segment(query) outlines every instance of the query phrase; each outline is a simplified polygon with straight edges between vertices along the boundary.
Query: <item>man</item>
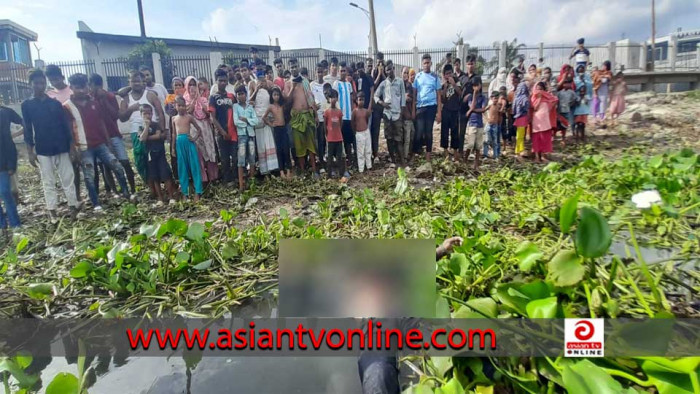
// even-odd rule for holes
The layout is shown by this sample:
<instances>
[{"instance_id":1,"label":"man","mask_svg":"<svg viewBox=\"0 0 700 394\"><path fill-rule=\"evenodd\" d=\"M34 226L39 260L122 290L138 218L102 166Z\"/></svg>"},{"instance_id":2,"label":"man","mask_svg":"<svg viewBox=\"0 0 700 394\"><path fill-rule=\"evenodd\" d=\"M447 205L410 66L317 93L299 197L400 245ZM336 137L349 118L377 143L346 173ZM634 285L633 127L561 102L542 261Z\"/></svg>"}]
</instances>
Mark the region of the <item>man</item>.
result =
<instances>
[{"instance_id":1,"label":"man","mask_svg":"<svg viewBox=\"0 0 700 394\"><path fill-rule=\"evenodd\" d=\"M131 198L127 183L124 169L117 159L109 149L109 135L102 118L100 105L91 98L89 94L87 75L79 73L72 75L69 79L70 86L73 93L71 97L63 106L74 134L73 145L80 155L86 187L95 212L101 212L102 208L99 202L97 191L95 187L95 163L97 158L114 173L118 181L123 196L127 199Z\"/></svg>"},{"instance_id":2,"label":"man","mask_svg":"<svg viewBox=\"0 0 700 394\"><path fill-rule=\"evenodd\" d=\"M352 162L352 158L356 159L355 142L355 138L351 123L352 108L352 104L354 101L355 93L350 82L347 82L347 64L344 62L340 62L340 78L332 84L332 88L339 93L339 101L338 99L339 109L343 112L342 132L345 154L349 162Z\"/></svg>"},{"instance_id":3,"label":"man","mask_svg":"<svg viewBox=\"0 0 700 394\"><path fill-rule=\"evenodd\" d=\"M117 159L121 164L125 171L131 190L135 192L135 181L134 173L129 160L124 142L117 123L119 116L119 105L114 94L103 89L103 79L99 74L93 73L89 79L89 85L91 96L98 105L100 110L99 112L109 135L109 139L113 152Z\"/></svg>"},{"instance_id":4,"label":"man","mask_svg":"<svg viewBox=\"0 0 700 394\"><path fill-rule=\"evenodd\" d=\"M371 104L371 100L374 95L374 86L373 82L370 77L365 71L363 62L357 62L357 78L356 83L358 91L358 94L364 96L364 107L369 109Z\"/></svg>"},{"instance_id":5,"label":"man","mask_svg":"<svg viewBox=\"0 0 700 394\"><path fill-rule=\"evenodd\" d=\"M332 57L329 64L329 74L324 77L324 83L328 83L332 85L341 78L338 75L338 60L336 57Z\"/></svg>"},{"instance_id":6,"label":"man","mask_svg":"<svg viewBox=\"0 0 700 394\"><path fill-rule=\"evenodd\" d=\"M576 64L576 69L581 65L587 67L589 59L590 52L584 45L585 41L584 38L579 38L577 41L577 46L573 48L571 53L569 59L575 58Z\"/></svg>"},{"instance_id":7,"label":"man","mask_svg":"<svg viewBox=\"0 0 700 394\"><path fill-rule=\"evenodd\" d=\"M522 77L525 73L526 72L524 64L525 59L524 55L519 55L516 60L517 61L517 65L512 68L510 72L515 72L519 75L518 76L522 78Z\"/></svg>"},{"instance_id":8,"label":"man","mask_svg":"<svg viewBox=\"0 0 700 394\"><path fill-rule=\"evenodd\" d=\"M157 96L160 101L160 103L164 103L166 98L168 94L167 90L161 83L156 83L154 79L153 72L148 66L143 65L138 70L143 74L144 78L144 82L147 90L155 92Z\"/></svg>"},{"instance_id":9,"label":"man","mask_svg":"<svg viewBox=\"0 0 700 394\"><path fill-rule=\"evenodd\" d=\"M17 169L17 162L18 156L11 129L11 124L22 125L22 118L11 108L4 106L4 100L0 94L0 199L4 202L5 212L0 205L0 229L6 239L9 235L8 226L13 229L20 228L21 224L17 208L19 193L14 187L17 182L13 182Z\"/></svg>"},{"instance_id":10,"label":"man","mask_svg":"<svg viewBox=\"0 0 700 394\"><path fill-rule=\"evenodd\" d=\"M403 165L403 157L401 150L403 139L403 124L401 115L406 106L406 94L403 80L395 77L395 72L393 63L390 59L386 64L385 69L387 78L380 84L375 96L376 102L384 108L383 116L384 120L384 132L392 164L392 168L395 164Z\"/></svg>"},{"instance_id":11,"label":"man","mask_svg":"<svg viewBox=\"0 0 700 394\"><path fill-rule=\"evenodd\" d=\"M233 106L236 100L234 94L228 91L229 84L227 72L223 70L217 70L215 74L217 91L209 97L209 112L213 114L211 118L217 137L217 144L219 148L220 158L222 164L223 180L227 183L233 182L234 178L234 169L237 164L237 144L238 138L233 119Z\"/></svg>"},{"instance_id":12,"label":"man","mask_svg":"<svg viewBox=\"0 0 700 394\"><path fill-rule=\"evenodd\" d=\"M285 86L285 81L283 77L284 69L284 65L282 59L278 58L274 60L273 64L276 71L276 77L274 81L275 85L279 87L281 91L283 91Z\"/></svg>"},{"instance_id":13,"label":"man","mask_svg":"<svg viewBox=\"0 0 700 394\"><path fill-rule=\"evenodd\" d=\"M415 114L416 108L415 91L410 80L410 68L404 67L402 71L402 75L406 94L406 105L403 109L402 113L403 125L403 130L404 134L403 139L403 145L401 153L404 161L407 165L411 152L411 144L414 137L415 129Z\"/></svg>"},{"instance_id":14,"label":"man","mask_svg":"<svg viewBox=\"0 0 700 394\"><path fill-rule=\"evenodd\" d=\"M72 135L63 108L58 101L50 98L46 93L46 77L42 71L35 69L28 72L28 78L33 90L33 98L23 101L21 108L24 121L24 138L27 148L29 163L35 167L39 166L46 204L50 220L54 223L57 219L56 212L58 201L55 172L56 170L73 217L77 216L79 206L74 185L74 173L70 156L76 154L72 148Z\"/></svg>"},{"instance_id":15,"label":"man","mask_svg":"<svg viewBox=\"0 0 700 394\"><path fill-rule=\"evenodd\" d=\"M51 85L51 89L47 90L46 95L51 98L58 100L62 105L69 99L72 94L69 86L65 82L65 78L60 68L55 65L48 65L46 68L46 77ZM74 178L74 184L76 197L80 201L80 162L73 162Z\"/></svg>"},{"instance_id":16,"label":"man","mask_svg":"<svg viewBox=\"0 0 700 394\"><path fill-rule=\"evenodd\" d=\"M225 64L220 64L215 72L215 75L221 69L227 76L227 83L225 87L226 92L230 93L235 96L235 88L234 84L235 80L235 74L231 71L231 67ZM218 92L218 85L215 79L215 83L211 86L210 91L210 97Z\"/></svg>"},{"instance_id":17,"label":"man","mask_svg":"<svg viewBox=\"0 0 700 394\"><path fill-rule=\"evenodd\" d=\"M249 52L250 50L251 59L251 63L254 64L259 60L258 54L258 50L256 47L252 46L251 45Z\"/></svg>"},{"instance_id":18,"label":"man","mask_svg":"<svg viewBox=\"0 0 700 394\"><path fill-rule=\"evenodd\" d=\"M413 86L416 91L416 127L414 147L414 153L421 153L424 145L426 149L426 161L430 162L432 149L433 127L436 118L437 110L441 99L438 93L440 86L439 78L435 73L431 72L432 60L430 54L427 53L422 56L422 70L416 77Z\"/></svg>"},{"instance_id":19,"label":"man","mask_svg":"<svg viewBox=\"0 0 700 394\"><path fill-rule=\"evenodd\" d=\"M316 149L314 140L317 118L316 120L315 102L308 81L299 74L299 66L296 58L290 58L288 61L292 77L287 81L283 95L291 104L291 126L296 155L301 170L305 171L305 159L308 153L313 173L313 178L319 178L316 169Z\"/></svg>"},{"instance_id":20,"label":"man","mask_svg":"<svg viewBox=\"0 0 700 394\"><path fill-rule=\"evenodd\" d=\"M324 68L322 64L318 62L316 70L316 79L309 84L314 98L317 110L317 115L318 123L316 129L316 134L317 150L319 163L323 166L324 164L324 158L326 151L326 131L324 121L324 114L325 110L328 106L326 97L324 93ZM321 172L324 171L322 167Z\"/></svg>"},{"instance_id":21,"label":"man","mask_svg":"<svg viewBox=\"0 0 700 394\"><path fill-rule=\"evenodd\" d=\"M453 76L453 68L451 64L445 64L443 67L443 84L441 88L441 101L438 110L441 121L441 133L440 146L450 155L449 149L451 149L453 157L456 157L460 145L459 130L459 117L462 87L458 80Z\"/></svg>"},{"instance_id":22,"label":"man","mask_svg":"<svg viewBox=\"0 0 700 394\"><path fill-rule=\"evenodd\" d=\"M145 81L144 75L139 71L132 71L129 77L130 91L120 103L119 119L123 122L128 122L131 136L135 164L136 168L144 183L148 182L146 171L147 163L147 155L144 144L139 140L139 130L143 125L143 120L141 116L140 108L142 104L150 104L155 111L155 115L153 121L158 122L161 130L166 130L165 123L165 118L162 105L155 92L146 90L144 81ZM175 157L175 143L171 143L171 155ZM170 139L175 142L175 137Z\"/></svg>"},{"instance_id":23,"label":"man","mask_svg":"<svg viewBox=\"0 0 700 394\"><path fill-rule=\"evenodd\" d=\"M366 68L366 73L371 76L373 73L373 59L370 57L369 56L366 60L365 64Z\"/></svg>"},{"instance_id":24,"label":"man","mask_svg":"<svg viewBox=\"0 0 700 394\"><path fill-rule=\"evenodd\" d=\"M372 151L375 164L378 160L379 136L381 120L384 112L384 107L372 100L373 104L372 109L371 123ZM375 92L377 91L379 86L386 78L384 62L384 54L381 52L377 52L376 57L377 57L376 66L370 73L372 77Z\"/></svg>"},{"instance_id":25,"label":"man","mask_svg":"<svg viewBox=\"0 0 700 394\"><path fill-rule=\"evenodd\" d=\"M481 86L481 80L480 76L476 74L476 57L473 55L468 55L465 60L466 72L459 80L462 89L461 94L461 99L459 111L458 124L459 135L458 144L458 154L454 154L456 159L459 156L463 156L464 146L464 139L467 127L468 119L466 115L469 108L469 103L466 102L467 96L473 93L473 86L478 83ZM466 157L462 157L462 159L466 161Z\"/></svg>"}]
</instances>

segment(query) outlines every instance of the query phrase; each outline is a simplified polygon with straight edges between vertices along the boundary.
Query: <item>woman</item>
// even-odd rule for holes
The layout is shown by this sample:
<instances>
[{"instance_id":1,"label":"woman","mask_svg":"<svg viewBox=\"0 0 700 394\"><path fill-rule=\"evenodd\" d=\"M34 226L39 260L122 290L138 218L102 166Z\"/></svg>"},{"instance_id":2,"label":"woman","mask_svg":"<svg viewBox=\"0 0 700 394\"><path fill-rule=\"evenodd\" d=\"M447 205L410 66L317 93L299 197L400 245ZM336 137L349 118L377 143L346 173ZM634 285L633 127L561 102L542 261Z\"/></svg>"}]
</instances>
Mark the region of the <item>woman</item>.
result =
<instances>
[{"instance_id":1,"label":"woman","mask_svg":"<svg viewBox=\"0 0 700 394\"><path fill-rule=\"evenodd\" d=\"M553 131L556 127L556 119L557 113L556 111L558 99L546 90L546 86L544 82L538 82L535 86L531 99L531 104L533 112L532 123L532 132L531 136L532 142L532 150L535 156L535 162L547 162L546 154L552 152L552 145Z\"/></svg>"},{"instance_id":2,"label":"woman","mask_svg":"<svg viewBox=\"0 0 700 394\"><path fill-rule=\"evenodd\" d=\"M572 67L568 64L564 64L561 69L559 75L557 79L557 91L564 89L564 85L570 84L570 89L575 90L574 81L574 71ZM584 69L585 71L585 66Z\"/></svg>"},{"instance_id":3,"label":"woman","mask_svg":"<svg viewBox=\"0 0 700 394\"><path fill-rule=\"evenodd\" d=\"M270 95L268 90L271 85L267 78L262 78L257 81L254 93L250 99L251 105L253 105L256 115L260 121L255 128L255 137L258 159L259 172L263 175L268 175L273 171L279 169L276 147L273 133L271 128L263 122L263 118L270 105Z\"/></svg>"},{"instance_id":4,"label":"woman","mask_svg":"<svg viewBox=\"0 0 700 394\"><path fill-rule=\"evenodd\" d=\"M519 83L515 92L513 103L513 125L516 129L516 140L515 151L516 157L520 162L525 155L526 157L525 145L526 129L529 124L530 100L528 85L525 81Z\"/></svg>"},{"instance_id":5,"label":"woman","mask_svg":"<svg viewBox=\"0 0 700 394\"><path fill-rule=\"evenodd\" d=\"M626 84L624 80L624 75L622 71L619 71L615 76L612 83L612 93L611 97L610 109L611 119L613 119L613 125L617 118L624 112L625 108L625 96L627 92L627 88Z\"/></svg>"},{"instance_id":6,"label":"woman","mask_svg":"<svg viewBox=\"0 0 700 394\"><path fill-rule=\"evenodd\" d=\"M611 61L605 61L599 71L593 75L593 92L594 98L597 98L598 102L597 114L599 119L604 120L608 104L608 99L610 91L610 86L612 78L611 69Z\"/></svg>"},{"instance_id":7,"label":"woman","mask_svg":"<svg viewBox=\"0 0 700 394\"><path fill-rule=\"evenodd\" d=\"M216 159L216 150L212 128L209 118L208 105L208 96L209 89L203 86L204 92L200 87L196 78L192 76L188 76L185 80L186 91L183 96L188 108L188 112L194 117L196 122L202 131L201 135L195 142L200 156L202 181L206 183L211 182L218 179L218 165Z\"/></svg>"},{"instance_id":8,"label":"woman","mask_svg":"<svg viewBox=\"0 0 700 394\"><path fill-rule=\"evenodd\" d=\"M489 97L494 91L498 92L501 87L507 85L507 75L505 67L500 67L498 71L497 75L491 83L490 83L488 91Z\"/></svg>"}]
</instances>

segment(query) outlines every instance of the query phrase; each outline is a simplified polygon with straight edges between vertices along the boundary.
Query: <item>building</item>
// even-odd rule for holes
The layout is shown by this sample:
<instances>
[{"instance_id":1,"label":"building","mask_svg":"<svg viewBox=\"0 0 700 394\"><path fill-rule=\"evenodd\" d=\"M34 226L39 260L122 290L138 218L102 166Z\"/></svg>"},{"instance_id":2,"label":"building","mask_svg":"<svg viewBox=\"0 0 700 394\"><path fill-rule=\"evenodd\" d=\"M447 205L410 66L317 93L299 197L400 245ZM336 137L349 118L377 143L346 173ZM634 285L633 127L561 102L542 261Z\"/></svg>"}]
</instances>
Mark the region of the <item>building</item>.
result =
<instances>
[{"instance_id":1,"label":"building","mask_svg":"<svg viewBox=\"0 0 700 394\"><path fill-rule=\"evenodd\" d=\"M697 59L698 47L700 44L700 29L686 31L678 30L678 31L662 37L655 38L654 58L657 67L667 65L671 62L671 57L675 56L675 67L680 69L700 66ZM647 46L647 59L652 59L650 39L646 42ZM675 46L676 50L675 55L669 48Z\"/></svg>"},{"instance_id":2,"label":"building","mask_svg":"<svg viewBox=\"0 0 700 394\"><path fill-rule=\"evenodd\" d=\"M94 64L96 71L104 77L110 89L117 86L123 86L126 82L126 75L130 66L124 61L135 46L156 40L163 41L172 52L172 57L168 59L161 59L161 65L155 64L148 58L147 64L154 69L156 80L168 86L173 75L183 76L192 75L211 79L213 70L223 61L231 62L232 58L248 58L251 46L257 48L262 59L268 61L269 52L279 52L279 46L257 45L211 41L136 36L96 33L84 22L78 21L79 28L76 34L81 43L83 61L87 64Z\"/></svg>"},{"instance_id":3,"label":"building","mask_svg":"<svg viewBox=\"0 0 700 394\"><path fill-rule=\"evenodd\" d=\"M18 102L27 97L31 94L31 89L28 83L27 74L32 65L32 57L30 47L30 43L36 41L38 37L36 33L10 20L4 19L0 19L0 93L6 102Z\"/></svg>"}]
</instances>

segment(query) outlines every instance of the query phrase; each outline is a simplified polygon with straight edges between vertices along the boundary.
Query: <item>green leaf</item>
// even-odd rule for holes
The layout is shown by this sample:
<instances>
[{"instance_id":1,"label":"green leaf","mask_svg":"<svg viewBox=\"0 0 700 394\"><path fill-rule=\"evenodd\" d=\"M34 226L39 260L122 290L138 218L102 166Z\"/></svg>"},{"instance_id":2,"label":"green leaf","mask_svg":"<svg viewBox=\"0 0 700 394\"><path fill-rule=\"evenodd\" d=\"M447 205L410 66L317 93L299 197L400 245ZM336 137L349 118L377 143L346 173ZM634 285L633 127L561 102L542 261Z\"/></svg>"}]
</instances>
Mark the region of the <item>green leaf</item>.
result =
<instances>
[{"instance_id":1,"label":"green leaf","mask_svg":"<svg viewBox=\"0 0 700 394\"><path fill-rule=\"evenodd\" d=\"M563 234L568 234L571 227L575 221L576 217L578 202L580 194L578 193L573 196L567 199L563 204L560 210L559 215L559 219L560 229Z\"/></svg>"},{"instance_id":2,"label":"green leaf","mask_svg":"<svg viewBox=\"0 0 700 394\"><path fill-rule=\"evenodd\" d=\"M594 258L603 256L608 250L612 241L612 237L609 226L606 220L597 210L584 206L581 210L580 221L576 233L576 245L578 253L585 257Z\"/></svg>"},{"instance_id":3,"label":"green leaf","mask_svg":"<svg viewBox=\"0 0 700 394\"><path fill-rule=\"evenodd\" d=\"M221 210L220 212L220 216L223 222L228 222L233 218L233 214L227 210Z\"/></svg>"},{"instance_id":4,"label":"green leaf","mask_svg":"<svg viewBox=\"0 0 700 394\"><path fill-rule=\"evenodd\" d=\"M548 278L555 286L559 287L572 286L580 282L584 277L586 270L585 266L582 263L582 259L574 251L568 250L561 250L556 254L548 264Z\"/></svg>"},{"instance_id":5,"label":"green leaf","mask_svg":"<svg viewBox=\"0 0 700 394\"><path fill-rule=\"evenodd\" d=\"M406 174L404 169L400 167L397 171L398 177L397 184L395 188L395 193L399 195L401 195L405 193L408 188L408 182Z\"/></svg>"},{"instance_id":6,"label":"green leaf","mask_svg":"<svg viewBox=\"0 0 700 394\"><path fill-rule=\"evenodd\" d=\"M27 291L28 296L34 299L41 300L45 299L49 297L53 294L53 283L39 283L33 284L28 286Z\"/></svg>"},{"instance_id":7,"label":"green leaf","mask_svg":"<svg viewBox=\"0 0 700 394\"><path fill-rule=\"evenodd\" d=\"M451 378L444 386L440 387L435 390L435 394L464 394L465 390L464 389L456 378Z\"/></svg>"},{"instance_id":8,"label":"green leaf","mask_svg":"<svg viewBox=\"0 0 700 394\"><path fill-rule=\"evenodd\" d=\"M205 261L204 261L194 266L193 265L193 269L198 270L205 270L209 268L212 264L212 260L210 259Z\"/></svg>"},{"instance_id":9,"label":"green leaf","mask_svg":"<svg viewBox=\"0 0 700 394\"><path fill-rule=\"evenodd\" d=\"M686 393L690 394L695 392L693 388L692 381L690 377L691 373L696 375L696 381L700 381L700 372L697 371L699 357L681 359L672 361L659 358L648 358L641 365L642 369L648 377L649 381L657 388L660 394L677 394Z\"/></svg>"},{"instance_id":10,"label":"green leaf","mask_svg":"<svg viewBox=\"0 0 700 394\"><path fill-rule=\"evenodd\" d=\"M565 388L571 394L616 394L622 392L622 385L605 372L605 371L588 360L583 360L575 364L566 366L563 371L562 376Z\"/></svg>"},{"instance_id":11,"label":"green leaf","mask_svg":"<svg viewBox=\"0 0 700 394\"><path fill-rule=\"evenodd\" d=\"M506 306L523 316L527 316L526 306L530 301L549 297L550 293L550 290L546 283L539 280L537 280L527 284L517 283L511 283L500 285L497 289L497 295L500 301Z\"/></svg>"},{"instance_id":12,"label":"green leaf","mask_svg":"<svg viewBox=\"0 0 700 394\"><path fill-rule=\"evenodd\" d=\"M87 276L87 274L93 270L93 265L90 263L86 261L82 261L77 264L76 265L70 272L71 277L76 278L82 278L86 276Z\"/></svg>"},{"instance_id":13,"label":"green leaf","mask_svg":"<svg viewBox=\"0 0 700 394\"><path fill-rule=\"evenodd\" d=\"M442 378L449 369L453 366L451 357L431 357L430 360L435 370L436 375L441 378Z\"/></svg>"},{"instance_id":14,"label":"green leaf","mask_svg":"<svg viewBox=\"0 0 700 394\"><path fill-rule=\"evenodd\" d=\"M302 228L305 224L305 223L304 219L300 218L295 218L292 222L292 224L299 228Z\"/></svg>"},{"instance_id":15,"label":"green leaf","mask_svg":"<svg viewBox=\"0 0 700 394\"><path fill-rule=\"evenodd\" d=\"M543 254L540 252L538 247L533 243L528 241L524 241L520 243L515 252L516 256L520 260L519 266L520 270L524 272L529 272L535 265L538 259L542 258Z\"/></svg>"},{"instance_id":16,"label":"green leaf","mask_svg":"<svg viewBox=\"0 0 700 394\"><path fill-rule=\"evenodd\" d=\"M22 353L12 357L20 368L25 369L32 363L33 359L33 358L30 354L24 353Z\"/></svg>"},{"instance_id":17,"label":"green leaf","mask_svg":"<svg viewBox=\"0 0 700 394\"><path fill-rule=\"evenodd\" d=\"M0 376L4 372L9 372L18 383L21 388L29 388L35 385L39 378L38 374L27 374L21 364L26 364L26 357L19 361L14 358L0 357Z\"/></svg>"},{"instance_id":18,"label":"green leaf","mask_svg":"<svg viewBox=\"0 0 700 394\"><path fill-rule=\"evenodd\" d=\"M450 257L450 261L448 266L450 270L454 275L458 275L460 276L465 274L468 270L468 262L466 256L462 253L452 253Z\"/></svg>"},{"instance_id":19,"label":"green leaf","mask_svg":"<svg viewBox=\"0 0 700 394\"><path fill-rule=\"evenodd\" d=\"M27 246L29 241L27 237L22 237L21 239L16 246L16 248L15 249L17 254L21 253L26 247Z\"/></svg>"},{"instance_id":20,"label":"green leaf","mask_svg":"<svg viewBox=\"0 0 700 394\"><path fill-rule=\"evenodd\" d=\"M541 299L530 301L526 306L527 314L529 318L555 318L557 310L557 297L550 297L548 298Z\"/></svg>"},{"instance_id":21,"label":"green leaf","mask_svg":"<svg viewBox=\"0 0 700 394\"><path fill-rule=\"evenodd\" d=\"M190 224L187 231L185 235L186 238L192 241L201 241L204 237L205 228L203 224L197 222L193 222L195 223Z\"/></svg>"},{"instance_id":22,"label":"green leaf","mask_svg":"<svg viewBox=\"0 0 700 394\"><path fill-rule=\"evenodd\" d=\"M476 298L466 301L466 304L473 309L474 309L489 317L495 318L498 314L497 305L493 299L489 297L485 297L481 298ZM479 317L483 317L481 314Z\"/></svg>"},{"instance_id":23,"label":"green leaf","mask_svg":"<svg viewBox=\"0 0 700 394\"><path fill-rule=\"evenodd\" d=\"M178 235L182 236L188 231L188 227L187 222L177 219L170 219L160 226L158 230L157 237L160 238L164 235L169 234L174 235Z\"/></svg>"},{"instance_id":24,"label":"green leaf","mask_svg":"<svg viewBox=\"0 0 700 394\"><path fill-rule=\"evenodd\" d=\"M230 259L234 257L238 256L238 251L234 246L229 243L227 243L222 249L221 253L223 258L226 259Z\"/></svg>"},{"instance_id":25,"label":"green leaf","mask_svg":"<svg viewBox=\"0 0 700 394\"><path fill-rule=\"evenodd\" d=\"M139 234L145 235L147 237L152 237L156 235L157 235L160 226L156 225L152 225L142 224L139 229Z\"/></svg>"},{"instance_id":26,"label":"green leaf","mask_svg":"<svg viewBox=\"0 0 700 394\"><path fill-rule=\"evenodd\" d=\"M421 383L411 386L410 386L401 393L403 394L433 394L433 391L431 386L427 384L423 383Z\"/></svg>"},{"instance_id":27,"label":"green leaf","mask_svg":"<svg viewBox=\"0 0 700 394\"><path fill-rule=\"evenodd\" d=\"M663 163L663 155L657 155L649 159L649 165L653 168L659 168Z\"/></svg>"},{"instance_id":28,"label":"green leaf","mask_svg":"<svg viewBox=\"0 0 700 394\"><path fill-rule=\"evenodd\" d=\"M57 374L48 386L46 390L46 394L79 394L79 381L77 377L72 374L66 372Z\"/></svg>"},{"instance_id":29,"label":"green leaf","mask_svg":"<svg viewBox=\"0 0 700 394\"><path fill-rule=\"evenodd\" d=\"M189 253L184 251L181 251L177 253L175 257L175 262L179 264L186 263L188 262L190 258L190 254Z\"/></svg>"},{"instance_id":30,"label":"green leaf","mask_svg":"<svg viewBox=\"0 0 700 394\"><path fill-rule=\"evenodd\" d=\"M450 318L450 310L449 305L446 299L445 298L438 295L436 302L436 318Z\"/></svg>"}]
</instances>

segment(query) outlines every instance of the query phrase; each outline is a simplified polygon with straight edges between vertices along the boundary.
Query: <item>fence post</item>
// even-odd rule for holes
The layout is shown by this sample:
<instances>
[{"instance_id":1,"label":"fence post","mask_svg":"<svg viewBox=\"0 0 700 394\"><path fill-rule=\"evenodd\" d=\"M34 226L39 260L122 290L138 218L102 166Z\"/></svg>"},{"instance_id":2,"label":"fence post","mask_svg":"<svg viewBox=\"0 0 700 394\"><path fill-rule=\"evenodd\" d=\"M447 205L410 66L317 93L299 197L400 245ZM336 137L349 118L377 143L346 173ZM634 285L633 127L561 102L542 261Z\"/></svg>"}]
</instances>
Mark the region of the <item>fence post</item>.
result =
<instances>
[{"instance_id":1,"label":"fence post","mask_svg":"<svg viewBox=\"0 0 700 394\"><path fill-rule=\"evenodd\" d=\"M326 56L325 49L321 48L319 48L318 54L319 62L326 59Z\"/></svg>"},{"instance_id":2,"label":"fence post","mask_svg":"<svg viewBox=\"0 0 700 394\"><path fill-rule=\"evenodd\" d=\"M614 72L616 65L616 43L614 42L609 42L608 45L608 60L610 61L611 65L611 72Z\"/></svg>"},{"instance_id":3,"label":"fence post","mask_svg":"<svg viewBox=\"0 0 700 394\"><path fill-rule=\"evenodd\" d=\"M678 39L676 35L672 33L671 38L671 39L668 46L668 57L670 64L671 71L675 71L676 69L677 49Z\"/></svg>"},{"instance_id":4,"label":"fence post","mask_svg":"<svg viewBox=\"0 0 700 394\"><path fill-rule=\"evenodd\" d=\"M645 41L641 43L639 61L639 67L642 72L647 71L646 67L647 61L647 50L646 41Z\"/></svg>"},{"instance_id":5,"label":"fence post","mask_svg":"<svg viewBox=\"0 0 700 394\"><path fill-rule=\"evenodd\" d=\"M152 53L153 70L154 76L153 74L154 81L155 83L159 83L164 84L163 69L162 71L161 57L159 53Z\"/></svg>"},{"instance_id":6,"label":"fence post","mask_svg":"<svg viewBox=\"0 0 700 394\"><path fill-rule=\"evenodd\" d=\"M216 71L216 70L220 64L223 64L223 54L220 52L211 52L209 53L210 65L210 71L211 79L213 80L214 75ZM213 81L214 84L217 81Z\"/></svg>"},{"instance_id":7,"label":"fence post","mask_svg":"<svg viewBox=\"0 0 700 394\"><path fill-rule=\"evenodd\" d=\"M462 64L463 66L466 62L466 54L465 45L463 44L458 44L456 47L456 57L462 60Z\"/></svg>"},{"instance_id":8,"label":"fence post","mask_svg":"<svg viewBox=\"0 0 700 394\"><path fill-rule=\"evenodd\" d=\"M539 63L539 59L544 58L544 43L542 42L541 41L538 45L538 61Z\"/></svg>"},{"instance_id":9,"label":"fence post","mask_svg":"<svg viewBox=\"0 0 700 394\"><path fill-rule=\"evenodd\" d=\"M269 65L273 65L273 63L276 57L274 49L269 49L268 54L268 63ZM274 71L274 66L273 69Z\"/></svg>"},{"instance_id":10,"label":"fence post","mask_svg":"<svg viewBox=\"0 0 700 394\"><path fill-rule=\"evenodd\" d=\"M502 67L506 67L507 69L507 50L508 42L506 41L502 41L499 53L499 68Z\"/></svg>"},{"instance_id":11,"label":"fence post","mask_svg":"<svg viewBox=\"0 0 700 394\"><path fill-rule=\"evenodd\" d=\"M419 69L420 71L420 59L419 50L417 46L414 46L413 49L413 67L417 73Z\"/></svg>"}]
</instances>

